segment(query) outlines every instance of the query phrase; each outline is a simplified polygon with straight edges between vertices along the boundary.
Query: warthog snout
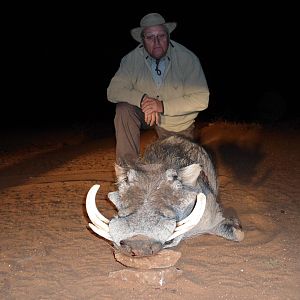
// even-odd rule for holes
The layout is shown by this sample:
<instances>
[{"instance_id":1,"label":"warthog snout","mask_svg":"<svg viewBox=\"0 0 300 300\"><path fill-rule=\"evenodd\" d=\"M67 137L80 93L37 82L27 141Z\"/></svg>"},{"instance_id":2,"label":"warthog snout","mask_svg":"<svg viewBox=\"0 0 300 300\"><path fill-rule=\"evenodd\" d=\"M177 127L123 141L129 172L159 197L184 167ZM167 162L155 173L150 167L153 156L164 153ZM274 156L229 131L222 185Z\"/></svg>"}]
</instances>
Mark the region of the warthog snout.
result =
<instances>
[{"instance_id":1,"label":"warthog snout","mask_svg":"<svg viewBox=\"0 0 300 300\"><path fill-rule=\"evenodd\" d=\"M125 254L131 256L148 256L153 255L157 253L162 249L162 245L161 243L146 236L142 235L136 235L134 236L120 241L120 250Z\"/></svg>"}]
</instances>

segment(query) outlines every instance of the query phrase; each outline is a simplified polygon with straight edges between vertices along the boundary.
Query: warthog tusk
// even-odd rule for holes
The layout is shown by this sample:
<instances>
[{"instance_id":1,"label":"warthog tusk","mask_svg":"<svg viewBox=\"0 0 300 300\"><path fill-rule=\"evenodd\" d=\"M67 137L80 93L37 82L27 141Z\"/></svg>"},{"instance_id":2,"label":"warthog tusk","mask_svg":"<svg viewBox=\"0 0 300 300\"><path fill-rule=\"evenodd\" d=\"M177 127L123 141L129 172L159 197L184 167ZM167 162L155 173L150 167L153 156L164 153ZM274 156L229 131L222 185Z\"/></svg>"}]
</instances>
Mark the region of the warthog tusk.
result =
<instances>
[{"instance_id":1,"label":"warthog tusk","mask_svg":"<svg viewBox=\"0 0 300 300\"><path fill-rule=\"evenodd\" d=\"M103 229L96 226L90 223L89 222L89 227L97 234L100 236L101 236L108 240L113 241L113 240L109 233L103 230Z\"/></svg>"},{"instance_id":2,"label":"warthog tusk","mask_svg":"<svg viewBox=\"0 0 300 300\"><path fill-rule=\"evenodd\" d=\"M101 214L98 210L96 206L96 194L98 190L100 187L100 185L95 185L90 188L90 189L87 195L86 200L86 207L87 213L90 219L95 226L109 233L109 229L108 225L110 221Z\"/></svg>"},{"instance_id":3,"label":"warthog tusk","mask_svg":"<svg viewBox=\"0 0 300 300\"><path fill-rule=\"evenodd\" d=\"M204 212L205 207L206 203L206 197L203 193L199 193L197 196L197 201L195 206L192 212L185 218L178 222L177 223L177 227L178 227L188 222L192 219L195 218L195 215L200 213L201 212L200 209L201 206L197 203L199 203L198 201L202 199L202 201L205 200L204 207L203 211L200 218L201 218ZM199 210L196 213L196 206L198 205L197 209Z\"/></svg>"},{"instance_id":4,"label":"warthog tusk","mask_svg":"<svg viewBox=\"0 0 300 300\"><path fill-rule=\"evenodd\" d=\"M178 236L183 234L190 230L196 225L198 224L204 213L206 205L206 197L203 193L199 193L197 196L196 204L193 210L189 216L182 220L178 222L173 234L167 239L167 241L171 240Z\"/></svg>"}]
</instances>

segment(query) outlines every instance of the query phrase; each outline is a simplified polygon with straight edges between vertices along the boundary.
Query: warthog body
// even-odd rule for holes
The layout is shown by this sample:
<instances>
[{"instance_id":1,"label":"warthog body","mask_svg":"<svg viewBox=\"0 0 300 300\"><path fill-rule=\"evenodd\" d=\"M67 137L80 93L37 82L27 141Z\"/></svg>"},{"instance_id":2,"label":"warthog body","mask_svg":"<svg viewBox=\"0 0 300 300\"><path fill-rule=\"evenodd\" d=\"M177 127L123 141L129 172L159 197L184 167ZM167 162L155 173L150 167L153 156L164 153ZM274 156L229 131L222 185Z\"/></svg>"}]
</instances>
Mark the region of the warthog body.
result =
<instances>
[{"instance_id":1,"label":"warthog body","mask_svg":"<svg viewBox=\"0 0 300 300\"><path fill-rule=\"evenodd\" d=\"M99 213L95 204L95 197L99 186L92 187L87 197L87 211L92 222L90 226L96 233L112 241L115 247L126 254L133 256L143 256L152 255L164 248L174 247L183 239L194 235L207 234L218 235L230 240L240 241L245 237L237 218L224 218L222 209L217 201L218 189L216 173L211 160L204 148L195 143L179 137L174 136L163 140L159 140L152 144L145 150L144 155L133 164L123 166L115 165L118 191L109 193L108 197L118 209L118 215L109 221Z\"/></svg>"}]
</instances>

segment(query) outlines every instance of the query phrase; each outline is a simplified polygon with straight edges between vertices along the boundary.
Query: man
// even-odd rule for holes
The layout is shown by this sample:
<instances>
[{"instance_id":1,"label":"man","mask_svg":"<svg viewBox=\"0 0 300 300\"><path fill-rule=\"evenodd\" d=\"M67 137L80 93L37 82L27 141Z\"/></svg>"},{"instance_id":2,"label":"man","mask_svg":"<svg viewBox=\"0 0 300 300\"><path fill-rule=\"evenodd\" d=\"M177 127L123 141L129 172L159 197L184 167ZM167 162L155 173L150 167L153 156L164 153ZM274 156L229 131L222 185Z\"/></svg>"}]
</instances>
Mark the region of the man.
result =
<instances>
[{"instance_id":1,"label":"man","mask_svg":"<svg viewBox=\"0 0 300 300\"><path fill-rule=\"evenodd\" d=\"M122 58L119 69L112 79L107 90L108 100L116 104L116 113L114 122L116 135L116 161L138 158L140 150L140 130L148 128L155 125L155 129L159 137L164 137L175 134L182 135L193 140L194 121L199 112L207 108L209 100L209 92L205 76L198 58L189 50L182 45L170 39L170 34L178 24L173 22L169 23L158 13L149 13L140 20L140 26L131 30L132 37L140 44L132 51Z\"/></svg>"}]
</instances>

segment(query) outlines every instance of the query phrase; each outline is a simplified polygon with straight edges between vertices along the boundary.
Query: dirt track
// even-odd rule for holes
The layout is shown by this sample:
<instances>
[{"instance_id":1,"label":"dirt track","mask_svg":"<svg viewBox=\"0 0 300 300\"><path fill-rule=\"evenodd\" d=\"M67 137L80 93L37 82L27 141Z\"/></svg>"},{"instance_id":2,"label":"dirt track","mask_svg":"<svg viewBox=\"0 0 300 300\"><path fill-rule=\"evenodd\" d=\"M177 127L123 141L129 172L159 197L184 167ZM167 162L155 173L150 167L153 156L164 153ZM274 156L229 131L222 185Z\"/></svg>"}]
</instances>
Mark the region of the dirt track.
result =
<instances>
[{"instance_id":1,"label":"dirt track","mask_svg":"<svg viewBox=\"0 0 300 300\"><path fill-rule=\"evenodd\" d=\"M114 190L114 135L103 137L91 136L80 130L51 131L4 135L2 139L3 143L0 149L0 192L1 206L0 213L1 239L0 274L0 291L2 299L198 299L299 299L300 289L300 271L299 254L300 250L299 157L300 150L299 129L264 129L259 126L253 126L223 123L216 123L199 129L199 139L214 155L220 182L220 199L224 207L235 210L241 220L246 232L245 240L241 243L231 242L215 236L200 236L184 241L175 249L183 254L175 267L183 271L180 277L160 285L148 285L129 280L125 281L108 277L110 273L125 268L114 260L111 245L91 232L87 227L88 219L85 210L85 199L87 191L95 183L101 183L101 190L97 197L97 203L106 217L113 217L115 209L107 200L107 193ZM152 131L143 134L143 147L155 137Z\"/></svg>"}]
</instances>

